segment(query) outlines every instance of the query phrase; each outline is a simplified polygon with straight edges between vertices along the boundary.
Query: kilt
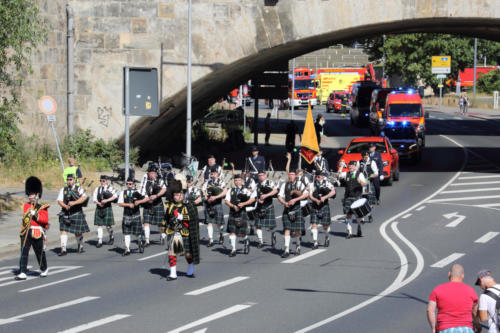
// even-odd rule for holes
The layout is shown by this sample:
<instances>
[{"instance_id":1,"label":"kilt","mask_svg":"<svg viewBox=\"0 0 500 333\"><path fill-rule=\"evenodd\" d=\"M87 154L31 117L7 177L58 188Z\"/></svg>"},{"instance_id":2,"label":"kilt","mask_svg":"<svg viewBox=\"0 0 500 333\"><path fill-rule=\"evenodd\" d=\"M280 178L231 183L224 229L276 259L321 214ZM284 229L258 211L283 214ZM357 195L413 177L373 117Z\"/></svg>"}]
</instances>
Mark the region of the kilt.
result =
<instances>
[{"instance_id":1,"label":"kilt","mask_svg":"<svg viewBox=\"0 0 500 333\"><path fill-rule=\"evenodd\" d=\"M256 212L255 222L255 226L259 228L269 228L271 229L276 227L276 221L274 209L274 205L272 204L265 208L265 210L266 214L264 218L259 218L258 214Z\"/></svg>"},{"instance_id":2,"label":"kilt","mask_svg":"<svg viewBox=\"0 0 500 333\"><path fill-rule=\"evenodd\" d=\"M125 235L133 235L137 236L142 235L143 231L143 227L141 222L141 218L139 214L134 216L133 217L133 221L128 225L126 225L122 220L122 233Z\"/></svg>"},{"instance_id":3,"label":"kilt","mask_svg":"<svg viewBox=\"0 0 500 333\"><path fill-rule=\"evenodd\" d=\"M352 203L361 198L359 197L348 197L343 199L343 210L344 214L352 213L351 208Z\"/></svg>"},{"instance_id":4,"label":"kilt","mask_svg":"<svg viewBox=\"0 0 500 333\"><path fill-rule=\"evenodd\" d=\"M110 226L114 225L114 219L112 207L102 208L105 212L105 217L101 218L98 213L101 208L96 207L94 218L94 225L99 226Z\"/></svg>"},{"instance_id":5,"label":"kilt","mask_svg":"<svg viewBox=\"0 0 500 333\"><path fill-rule=\"evenodd\" d=\"M164 215L165 215L163 202L159 202L158 204L150 206L149 208L145 207L143 210L143 219L145 224L156 225L162 225L162 223L164 219ZM150 212L151 210L152 214Z\"/></svg>"},{"instance_id":6,"label":"kilt","mask_svg":"<svg viewBox=\"0 0 500 333\"><path fill-rule=\"evenodd\" d=\"M70 225L66 225L63 221L63 217L61 215L59 218L60 227L60 231L63 231L75 234L80 234L85 233L90 231L90 230L86 221L85 216L82 211L73 214L69 216L71 223Z\"/></svg>"},{"instance_id":7,"label":"kilt","mask_svg":"<svg viewBox=\"0 0 500 333\"><path fill-rule=\"evenodd\" d=\"M220 225L224 225L224 217L223 213L222 204L216 204L212 206L211 206L216 212L216 213L215 217L211 217L208 215L208 211L206 206L205 208L206 223L211 223Z\"/></svg>"},{"instance_id":8,"label":"kilt","mask_svg":"<svg viewBox=\"0 0 500 333\"><path fill-rule=\"evenodd\" d=\"M191 253L191 243L189 237L190 236L183 237L185 236L182 236L184 251L184 253ZM168 239L167 241L170 249L172 246L172 244L171 244L174 234L170 234L172 235L168 235Z\"/></svg>"},{"instance_id":9,"label":"kilt","mask_svg":"<svg viewBox=\"0 0 500 333\"><path fill-rule=\"evenodd\" d=\"M305 223L304 219L302 215L302 211L300 205L296 205L298 206L291 210L289 210L295 212L295 221L291 222L289 218L287 212L288 214L289 209L285 208L282 215L283 227L284 230L297 231L304 231L305 229Z\"/></svg>"},{"instance_id":10,"label":"kilt","mask_svg":"<svg viewBox=\"0 0 500 333\"><path fill-rule=\"evenodd\" d=\"M370 190L368 194L364 194L363 197L367 198L368 201L370 205L375 205L377 201L376 198L375 189L375 185L374 187L373 183L370 183L370 187L369 185Z\"/></svg>"},{"instance_id":11,"label":"kilt","mask_svg":"<svg viewBox=\"0 0 500 333\"><path fill-rule=\"evenodd\" d=\"M230 212L228 220L227 229L228 233L233 233L233 232L237 235L246 235L247 233L247 225L249 220L247 214L243 211L241 217L242 215L242 219L243 223L241 227L237 227L234 222L235 221L234 217L231 212Z\"/></svg>"},{"instance_id":12,"label":"kilt","mask_svg":"<svg viewBox=\"0 0 500 333\"><path fill-rule=\"evenodd\" d=\"M316 207L316 205L312 205L311 222L313 224L320 224L324 226L329 226L331 223L330 209L329 206L328 201L320 208ZM322 214L322 218L318 220L317 212L319 212Z\"/></svg>"}]
</instances>

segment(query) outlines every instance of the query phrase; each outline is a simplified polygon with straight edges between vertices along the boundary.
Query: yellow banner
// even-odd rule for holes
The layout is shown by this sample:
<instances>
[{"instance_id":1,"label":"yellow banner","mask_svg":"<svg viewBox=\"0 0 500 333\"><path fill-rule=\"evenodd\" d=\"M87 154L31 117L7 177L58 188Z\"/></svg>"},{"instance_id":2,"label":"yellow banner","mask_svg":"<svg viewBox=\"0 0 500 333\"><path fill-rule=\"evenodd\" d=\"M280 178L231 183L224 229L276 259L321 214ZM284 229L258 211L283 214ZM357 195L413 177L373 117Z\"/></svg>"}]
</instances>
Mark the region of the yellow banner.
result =
<instances>
[{"instance_id":1,"label":"yellow banner","mask_svg":"<svg viewBox=\"0 0 500 333\"><path fill-rule=\"evenodd\" d=\"M303 133L302 137L301 146L301 154L308 163L312 163L312 160L316 154L319 150L319 147L316 134L312 112L310 104L309 104Z\"/></svg>"}]
</instances>

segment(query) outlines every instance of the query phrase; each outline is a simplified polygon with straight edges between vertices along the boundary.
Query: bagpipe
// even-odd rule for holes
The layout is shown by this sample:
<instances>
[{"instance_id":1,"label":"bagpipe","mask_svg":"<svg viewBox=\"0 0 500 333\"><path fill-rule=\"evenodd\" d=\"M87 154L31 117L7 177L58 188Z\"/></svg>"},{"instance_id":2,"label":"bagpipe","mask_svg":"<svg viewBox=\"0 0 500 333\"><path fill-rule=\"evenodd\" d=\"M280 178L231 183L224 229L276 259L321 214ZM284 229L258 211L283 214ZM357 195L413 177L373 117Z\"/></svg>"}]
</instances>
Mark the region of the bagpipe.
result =
<instances>
[{"instance_id":1,"label":"bagpipe","mask_svg":"<svg viewBox=\"0 0 500 333\"><path fill-rule=\"evenodd\" d=\"M206 206L208 215L212 218L216 217L217 213L216 208L215 210L214 206L221 203L223 199L219 198L211 202L205 201ZM212 196L216 196L222 193L223 189L219 186L213 185L207 187L207 194L208 198Z\"/></svg>"},{"instance_id":2,"label":"bagpipe","mask_svg":"<svg viewBox=\"0 0 500 333\"><path fill-rule=\"evenodd\" d=\"M25 236L23 243L23 247L26 242L26 237L30 228L30 223L32 219L37 220L40 210L46 210L51 206L47 204L41 205L37 202L41 198L43 191L43 187L41 182L36 176L30 176L25 182L25 193L28 197L31 194L36 194L35 201L31 204L31 208L27 210L23 213L22 220L22 225L20 233L21 237Z\"/></svg>"},{"instance_id":3,"label":"bagpipe","mask_svg":"<svg viewBox=\"0 0 500 333\"><path fill-rule=\"evenodd\" d=\"M101 207L102 206L97 206L98 212L98 216L103 219L106 215L106 213L105 209L111 207L111 203L115 203L117 202L117 198L110 202L108 202ZM113 195L114 194L107 190L105 191L98 191L97 200L100 204L104 200L110 199Z\"/></svg>"}]
</instances>

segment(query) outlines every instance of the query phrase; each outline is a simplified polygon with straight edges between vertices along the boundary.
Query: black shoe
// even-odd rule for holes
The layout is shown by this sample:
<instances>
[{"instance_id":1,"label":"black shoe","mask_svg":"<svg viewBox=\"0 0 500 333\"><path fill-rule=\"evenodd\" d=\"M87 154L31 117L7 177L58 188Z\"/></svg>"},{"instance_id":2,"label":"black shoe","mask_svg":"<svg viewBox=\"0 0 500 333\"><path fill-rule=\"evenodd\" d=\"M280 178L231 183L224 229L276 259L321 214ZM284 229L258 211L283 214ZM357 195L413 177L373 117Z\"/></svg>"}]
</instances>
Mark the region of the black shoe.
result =
<instances>
[{"instance_id":1,"label":"black shoe","mask_svg":"<svg viewBox=\"0 0 500 333\"><path fill-rule=\"evenodd\" d=\"M346 239L348 239L352 238L352 234L348 233L346 236Z\"/></svg>"},{"instance_id":2,"label":"black shoe","mask_svg":"<svg viewBox=\"0 0 500 333\"><path fill-rule=\"evenodd\" d=\"M109 245L113 245L114 243L114 236L110 236L110 237L107 244Z\"/></svg>"},{"instance_id":3,"label":"black shoe","mask_svg":"<svg viewBox=\"0 0 500 333\"><path fill-rule=\"evenodd\" d=\"M246 239L244 243L244 253L245 255L249 254L250 250L250 243L248 239Z\"/></svg>"},{"instance_id":4,"label":"black shoe","mask_svg":"<svg viewBox=\"0 0 500 333\"><path fill-rule=\"evenodd\" d=\"M264 246L265 245L261 242L259 242L257 246L258 249L262 249Z\"/></svg>"},{"instance_id":5,"label":"black shoe","mask_svg":"<svg viewBox=\"0 0 500 333\"><path fill-rule=\"evenodd\" d=\"M102 246L102 242L98 242L96 246L96 248L101 248Z\"/></svg>"},{"instance_id":6,"label":"black shoe","mask_svg":"<svg viewBox=\"0 0 500 333\"><path fill-rule=\"evenodd\" d=\"M131 254L132 253L128 250L124 250L126 251L122 253L122 256L127 256Z\"/></svg>"},{"instance_id":7,"label":"black shoe","mask_svg":"<svg viewBox=\"0 0 500 333\"><path fill-rule=\"evenodd\" d=\"M147 240L144 244L144 247L149 247L150 246L150 242L148 241Z\"/></svg>"},{"instance_id":8,"label":"black shoe","mask_svg":"<svg viewBox=\"0 0 500 333\"><path fill-rule=\"evenodd\" d=\"M58 256L63 256L67 255L67 251L65 250L61 250L58 254Z\"/></svg>"},{"instance_id":9,"label":"black shoe","mask_svg":"<svg viewBox=\"0 0 500 333\"><path fill-rule=\"evenodd\" d=\"M175 277L170 277L169 275L166 279L168 280L166 281L173 281L177 280L177 277L173 278Z\"/></svg>"},{"instance_id":10,"label":"black shoe","mask_svg":"<svg viewBox=\"0 0 500 333\"><path fill-rule=\"evenodd\" d=\"M285 258L289 257L289 251L286 250L285 249L281 255L281 258Z\"/></svg>"},{"instance_id":11,"label":"black shoe","mask_svg":"<svg viewBox=\"0 0 500 333\"><path fill-rule=\"evenodd\" d=\"M330 243L329 237L326 237L325 240L324 247L329 247Z\"/></svg>"},{"instance_id":12,"label":"black shoe","mask_svg":"<svg viewBox=\"0 0 500 333\"><path fill-rule=\"evenodd\" d=\"M232 250L229 255L229 257L235 257L236 255L236 251L234 250Z\"/></svg>"},{"instance_id":13,"label":"black shoe","mask_svg":"<svg viewBox=\"0 0 500 333\"><path fill-rule=\"evenodd\" d=\"M224 241L224 236L222 232L221 232L219 236L219 245L223 245Z\"/></svg>"},{"instance_id":14,"label":"black shoe","mask_svg":"<svg viewBox=\"0 0 500 333\"><path fill-rule=\"evenodd\" d=\"M144 253L144 244L142 240L140 238L138 241L138 247L139 253Z\"/></svg>"},{"instance_id":15,"label":"black shoe","mask_svg":"<svg viewBox=\"0 0 500 333\"><path fill-rule=\"evenodd\" d=\"M271 242L272 249L273 248L275 248L277 242L277 238L275 233L272 233Z\"/></svg>"},{"instance_id":16,"label":"black shoe","mask_svg":"<svg viewBox=\"0 0 500 333\"><path fill-rule=\"evenodd\" d=\"M207 245L207 247L213 247L214 245L214 243L211 239Z\"/></svg>"},{"instance_id":17,"label":"black shoe","mask_svg":"<svg viewBox=\"0 0 500 333\"><path fill-rule=\"evenodd\" d=\"M358 225L357 233L357 237L362 237L362 231L360 226Z\"/></svg>"},{"instance_id":18,"label":"black shoe","mask_svg":"<svg viewBox=\"0 0 500 333\"><path fill-rule=\"evenodd\" d=\"M83 245L79 245L78 248L77 252L80 254L85 252L84 247L83 249Z\"/></svg>"},{"instance_id":19,"label":"black shoe","mask_svg":"<svg viewBox=\"0 0 500 333\"><path fill-rule=\"evenodd\" d=\"M377 200L376 205L380 205L380 200Z\"/></svg>"},{"instance_id":20,"label":"black shoe","mask_svg":"<svg viewBox=\"0 0 500 333\"><path fill-rule=\"evenodd\" d=\"M313 249L318 249L319 245L318 246L318 242L314 242L312 249L315 250Z\"/></svg>"},{"instance_id":21,"label":"black shoe","mask_svg":"<svg viewBox=\"0 0 500 333\"><path fill-rule=\"evenodd\" d=\"M297 246L295 251L295 255L300 255L301 251L301 247L299 246Z\"/></svg>"},{"instance_id":22,"label":"black shoe","mask_svg":"<svg viewBox=\"0 0 500 333\"><path fill-rule=\"evenodd\" d=\"M186 277L189 278L195 278L195 274L194 273L190 275L187 275L186 273Z\"/></svg>"}]
</instances>

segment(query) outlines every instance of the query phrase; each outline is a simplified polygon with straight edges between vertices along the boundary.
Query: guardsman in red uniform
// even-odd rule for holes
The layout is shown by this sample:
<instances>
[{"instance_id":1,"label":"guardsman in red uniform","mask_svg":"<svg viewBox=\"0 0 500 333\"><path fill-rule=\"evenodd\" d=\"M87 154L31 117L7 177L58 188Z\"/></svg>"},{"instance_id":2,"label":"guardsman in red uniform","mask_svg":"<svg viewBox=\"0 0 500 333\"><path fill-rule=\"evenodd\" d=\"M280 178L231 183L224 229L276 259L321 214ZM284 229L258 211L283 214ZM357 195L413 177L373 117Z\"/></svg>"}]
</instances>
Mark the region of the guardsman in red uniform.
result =
<instances>
[{"instance_id":1,"label":"guardsman in red uniform","mask_svg":"<svg viewBox=\"0 0 500 333\"><path fill-rule=\"evenodd\" d=\"M33 247L37 259L41 270L40 277L46 277L48 274L48 270L45 252L44 251L44 237L45 231L49 226L48 210L49 205L41 205L38 201L42 194L42 183L37 177L29 177L25 183L25 191L29 201L25 203L23 209L22 228L20 233L21 245L21 249L20 268L15 280L23 280L27 279L27 265L30 248Z\"/></svg>"}]
</instances>

